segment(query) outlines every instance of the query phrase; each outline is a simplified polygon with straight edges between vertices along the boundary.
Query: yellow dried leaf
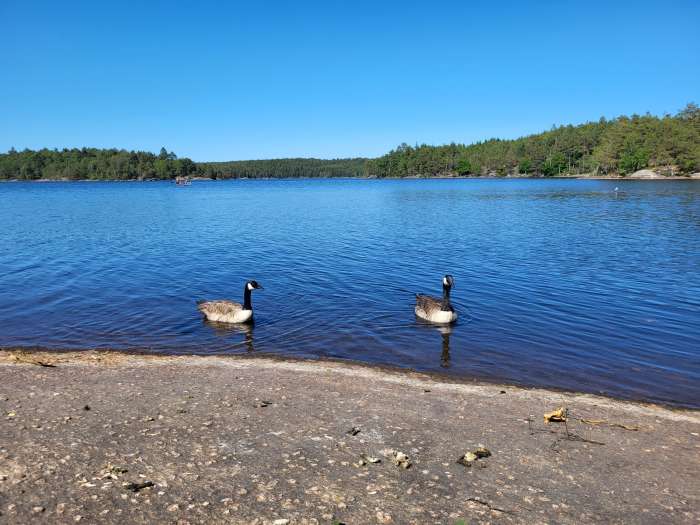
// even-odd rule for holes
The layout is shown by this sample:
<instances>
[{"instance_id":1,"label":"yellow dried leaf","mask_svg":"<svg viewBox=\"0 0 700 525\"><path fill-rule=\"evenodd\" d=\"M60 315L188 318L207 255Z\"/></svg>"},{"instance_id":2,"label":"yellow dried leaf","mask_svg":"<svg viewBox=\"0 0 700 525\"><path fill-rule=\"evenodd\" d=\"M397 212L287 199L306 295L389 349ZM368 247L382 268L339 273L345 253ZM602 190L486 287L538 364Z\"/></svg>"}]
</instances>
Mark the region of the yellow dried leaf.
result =
<instances>
[{"instance_id":1,"label":"yellow dried leaf","mask_svg":"<svg viewBox=\"0 0 700 525\"><path fill-rule=\"evenodd\" d=\"M554 411L544 414L544 423L555 422L562 422L566 421L567 417L567 410L565 407L561 407Z\"/></svg>"}]
</instances>

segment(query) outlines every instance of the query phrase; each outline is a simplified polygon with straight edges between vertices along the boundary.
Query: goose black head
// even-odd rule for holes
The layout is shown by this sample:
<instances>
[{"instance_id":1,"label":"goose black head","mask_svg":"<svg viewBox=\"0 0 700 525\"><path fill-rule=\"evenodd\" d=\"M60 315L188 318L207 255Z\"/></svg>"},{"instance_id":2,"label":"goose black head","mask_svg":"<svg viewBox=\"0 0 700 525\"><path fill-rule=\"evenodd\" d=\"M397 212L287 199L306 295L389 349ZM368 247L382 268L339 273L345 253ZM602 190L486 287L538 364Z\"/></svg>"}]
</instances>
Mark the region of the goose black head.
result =
<instances>
[{"instance_id":1,"label":"goose black head","mask_svg":"<svg viewBox=\"0 0 700 525\"><path fill-rule=\"evenodd\" d=\"M454 285L454 280L452 276L448 274L443 277L443 288L450 290Z\"/></svg>"},{"instance_id":2,"label":"goose black head","mask_svg":"<svg viewBox=\"0 0 700 525\"><path fill-rule=\"evenodd\" d=\"M248 290L259 289L261 290L264 289L257 281L253 280L246 282L246 287Z\"/></svg>"}]
</instances>

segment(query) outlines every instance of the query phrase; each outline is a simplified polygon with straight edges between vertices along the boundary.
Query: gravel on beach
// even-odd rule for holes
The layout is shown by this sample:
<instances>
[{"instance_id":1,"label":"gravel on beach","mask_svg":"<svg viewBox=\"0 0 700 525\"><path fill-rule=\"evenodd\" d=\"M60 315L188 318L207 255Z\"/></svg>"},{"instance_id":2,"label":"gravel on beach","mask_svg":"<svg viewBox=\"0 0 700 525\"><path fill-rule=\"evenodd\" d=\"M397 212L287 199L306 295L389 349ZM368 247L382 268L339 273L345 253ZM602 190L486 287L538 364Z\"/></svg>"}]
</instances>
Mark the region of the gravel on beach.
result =
<instances>
[{"instance_id":1,"label":"gravel on beach","mask_svg":"<svg viewBox=\"0 0 700 525\"><path fill-rule=\"evenodd\" d=\"M51 353L0 351L0 523L169 523L346 524L569 523L697 523L700 518L700 413L588 395L448 380L412 372L386 370L348 363L214 356L152 356L103 352Z\"/></svg>"}]
</instances>

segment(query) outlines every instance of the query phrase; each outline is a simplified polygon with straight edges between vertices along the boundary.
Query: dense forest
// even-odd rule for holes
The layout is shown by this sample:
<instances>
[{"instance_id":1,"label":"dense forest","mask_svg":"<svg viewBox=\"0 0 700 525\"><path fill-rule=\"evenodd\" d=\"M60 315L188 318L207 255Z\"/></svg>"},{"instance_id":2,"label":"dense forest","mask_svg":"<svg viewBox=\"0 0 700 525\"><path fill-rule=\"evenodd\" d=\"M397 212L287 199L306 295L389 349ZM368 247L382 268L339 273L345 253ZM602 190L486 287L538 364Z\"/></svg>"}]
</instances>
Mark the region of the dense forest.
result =
<instances>
[{"instance_id":1,"label":"dense forest","mask_svg":"<svg viewBox=\"0 0 700 525\"><path fill-rule=\"evenodd\" d=\"M127 180L172 179L179 176L225 178L369 177L493 176L561 176L582 174L601 175L626 175L647 167L666 175L683 175L700 172L700 108L694 104L689 104L677 114L658 117L650 115L622 117L577 125L555 127L549 131L513 140L493 139L469 145L453 144L440 146L418 145L414 147L404 144L384 156L374 159L355 158L330 160L297 158L286 159L196 163L187 158L180 158L163 148L158 155L148 152L113 149L13 150L0 155L0 179Z\"/></svg>"},{"instance_id":2,"label":"dense forest","mask_svg":"<svg viewBox=\"0 0 700 525\"><path fill-rule=\"evenodd\" d=\"M304 177L323 178L346 177L360 177L364 175L365 164L367 159L362 158L336 159L328 160L308 158L290 158L286 159L260 160L198 163L200 175L213 178L297 178Z\"/></svg>"},{"instance_id":3,"label":"dense forest","mask_svg":"<svg viewBox=\"0 0 700 525\"><path fill-rule=\"evenodd\" d=\"M176 155L162 148L159 154L113 149L78 148L72 149L55 150L43 149L38 151L26 150L18 152L12 149L6 154L0 154L0 179L13 179L30 180L45 179L90 180L170 179L180 176L191 176L197 174L197 165L191 160L186 158L178 159Z\"/></svg>"},{"instance_id":4,"label":"dense forest","mask_svg":"<svg viewBox=\"0 0 700 525\"><path fill-rule=\"evenodd\" d=\"M366 158L325 160L317 159L289 159L196 163L187 158L180 158L163 148L158 155L147 152L106 149L83 148L56 150L43 149L38 151L27 150L19 151L11 150L5 154L0 154L0 179L36 180L41 179L68 180L133 180L172 179L176 177L242 178L363 177Z\"/></svg>"},{"instance_id":5,"label":"dense forest","mask_svg":"<svg viewBox=\"0 0 700 525\"><path fill-rule=\"evenodd\" d=\"M403 144L386 155L367 161L366 174L372 177L488 176L557 176L582 174L605 175L626 175L644 168L654 169L665 175L682 175L700 171L700 108L694 104L689 104L675 116L666 115L660 118L650 115L623 117L578 125L556 127L549 131L513 140L492 139L470 145L454 144L439 146L422 145L414 147Z\"/></svg>"}]
</instances>

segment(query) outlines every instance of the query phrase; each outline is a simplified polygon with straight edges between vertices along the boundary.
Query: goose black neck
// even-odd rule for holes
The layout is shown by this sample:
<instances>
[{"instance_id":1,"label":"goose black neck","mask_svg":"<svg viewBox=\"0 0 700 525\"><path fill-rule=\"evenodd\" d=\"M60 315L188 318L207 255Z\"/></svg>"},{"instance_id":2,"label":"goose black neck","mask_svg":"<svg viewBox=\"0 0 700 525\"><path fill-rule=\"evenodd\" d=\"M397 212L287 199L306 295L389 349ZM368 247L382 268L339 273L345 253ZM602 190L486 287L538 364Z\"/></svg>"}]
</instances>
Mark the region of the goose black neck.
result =
<instances>
[{"instance_id":1,"label":"goose black neck","mask_svg":"<svg viewBox=\"0 0 700 525\"><path fill-rule=\"evenodd\" d=\"M451 311L452 309L451 303L450 300L450 287L446 286L443 286L443 298L441 304L441 310L444 311Z\"/></svg>"},{"instance_id":2,"label":"goose black neck","mask_svg":"<svg viewBox=\"0 0 700 525\"><path fill-rule=\"evenodd\" d=\"M245 310L252 310L251 294L251 290L250 290L248 285L247 282L244 288L244 303L243 305Z\"/></svg>"}]
</instances>

